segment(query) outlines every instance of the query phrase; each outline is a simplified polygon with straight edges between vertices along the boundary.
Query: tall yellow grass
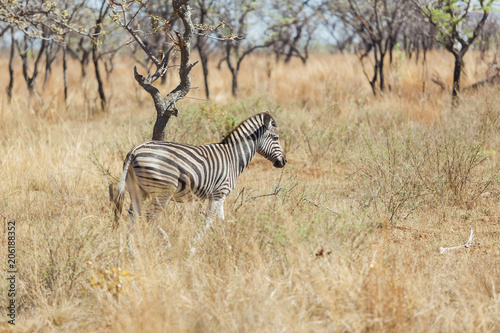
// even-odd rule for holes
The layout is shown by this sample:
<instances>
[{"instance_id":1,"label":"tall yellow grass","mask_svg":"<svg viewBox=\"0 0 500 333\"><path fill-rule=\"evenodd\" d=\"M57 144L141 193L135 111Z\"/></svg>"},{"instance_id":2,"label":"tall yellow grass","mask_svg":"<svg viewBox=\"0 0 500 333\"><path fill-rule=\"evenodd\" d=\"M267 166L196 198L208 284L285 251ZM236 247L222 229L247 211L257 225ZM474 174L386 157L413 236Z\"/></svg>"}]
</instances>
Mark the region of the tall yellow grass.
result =
<instances>
[{"instance_id":1,"label":"tall yellow grass","mask_svg":"<svg viewBox=\"0 0 500 333\"><path fill-rule=\"evenodd\" d=\"M22 332L326 332L339 331L500 332L500 214L499 201L500 97L498 86L464 94L459 107L451 109L449 93L430 81L434 77L451 86L451 59L445 53L431 52L426 67L398 54L387 75L391 90L374 98L357 59L351 55L313 55L307 64L276 64L262 55L249 58L240 75L240 98L230 96L230 79L224 66L219 72L212 63L210 78L213 100L207 103L191 98L178 103L180 116L170 121L167 139L198 144L219 140L226 125L270 108L278 123L289 163L283 170L273 169L271 164L258 156L243 174L225 204L226 221L217 221L193 257L188 254L192 239L201 225L205 203L169 204L159 224L170 234L172 247L167 250L156 230L142 218L135 229L136 258L132 259L126 248L127 222L125 213L118 231L111 230L113 216L107 192L108 183L119 176L124 156L132 146L150 137L154 115L151 99L133 80L133 62L125 58L117 61L113 74L105 80L110 104L105 112L100 111L92 71L82 80L77 64L71 64L68 103L63 104L60 68L56 67L47 86L37 85L39 96L29 101L18 63L14 95L10 104L2 90L0 106L0 215L4 222L17 221L18 284L17 289L18 314L15 328L2 320L0 330ZM464 87L484 78L486 65L476 53L468 57ZM467 239L470 227L474 228L476 245L439 255L439 247L463 244ZM196 66L192 85L200 87L188 96L203 99L201 68ZM5 272L7 239L1 238L2 267ZM176 84L172 71L163 94ZM0 61L2 76L7 77L5 58ZM256 197L279 188L277 196ZM5 305L8 297L2 284L1 301ZM468 163L475 155L480 161Z\"/></svg>"}]
</instances>

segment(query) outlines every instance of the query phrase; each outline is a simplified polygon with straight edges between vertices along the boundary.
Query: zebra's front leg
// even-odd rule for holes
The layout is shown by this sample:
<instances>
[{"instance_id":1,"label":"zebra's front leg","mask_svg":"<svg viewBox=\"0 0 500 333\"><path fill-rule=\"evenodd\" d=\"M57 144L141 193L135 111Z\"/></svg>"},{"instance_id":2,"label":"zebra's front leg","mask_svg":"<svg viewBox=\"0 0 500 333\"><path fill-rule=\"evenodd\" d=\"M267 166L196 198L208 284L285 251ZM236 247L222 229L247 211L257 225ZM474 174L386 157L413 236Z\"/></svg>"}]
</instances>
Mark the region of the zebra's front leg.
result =
<instances>
[{"instance_id":1,"label":"zebra's front leg","mask_svg":"<svg viewBox=\"0 0 500 333\"><path fill-rule=\"evenodd\" d=\"M224 219L224 215L223 204L226 196L224 196L217 198L210 198L205 219L203 228L201 232L197 235L193 242L193 246L192 246L190 251L192 254L196 252L196 246L210 228L216 216L221 217L219 218Z\"/></svg>"},{"instance_id":2,"label":"zebra's front leg","mask_svg":"<svg viewBox=\"0 0 500 333\"><path fill-rule=\"evenodd\" d=\"M222 205L221 203L218 213L217 211L217 217L221 219L222 220L226 219L225 218L224 211L224 206L222 201Z\"/></svg>"}]
</instances>

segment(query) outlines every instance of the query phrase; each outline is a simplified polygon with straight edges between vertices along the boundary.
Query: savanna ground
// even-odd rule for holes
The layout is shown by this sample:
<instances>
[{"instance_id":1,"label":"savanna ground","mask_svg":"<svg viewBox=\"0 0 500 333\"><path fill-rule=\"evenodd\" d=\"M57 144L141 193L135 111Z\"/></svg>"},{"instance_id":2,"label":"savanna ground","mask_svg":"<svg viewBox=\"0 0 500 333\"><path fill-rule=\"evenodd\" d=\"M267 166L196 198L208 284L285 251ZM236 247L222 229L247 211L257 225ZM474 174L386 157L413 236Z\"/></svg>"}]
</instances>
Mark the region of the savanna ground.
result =
<instances>
[{"instance_id":1,"label":"savanna ground","mask_svg":"<svg viewBox=\"0 0 500 333\"><path fill-rule=\"evenodd\" d=\"M266 61L264 56L253 57L242 67L239 98L231 98L229 72L212 67L210 74L213 102L188 99L178 103L180 115L169 122L168 140L199 144L217 141L233 126L250 115L270 109L277 122L289 162L284 169L273 169L271 164L259 156L247 167L225 204L226 221L217 221L194 255L188 255L191 242L202 224L205 203L169 204L159 224L170 234L171 248L167 250L156 229L143 220L135 225L135 259L131 259L126 247L127 221L125 212L118 230L112 230L113 217L107 185L120 175L124 156L136 144L150 138L155 111L150 97L134 82L131 60L121 59L106 84L110 102L106 112L99 111L92 69L82 80L78 64L71 64L68 105L62 103L62 80L57 66L46 88L38 84L39 95L30 104L18 64L14 97L10 104L2 87L0 110L0 214L4 224L16 220L17 294L18 307L15 327L8 324L4 305L0 330L24 332L308 332L335 331L500 332L500 196L499 161L500 139L500 90L495 85L463 94L459 106L451 108L450 93L429 80L435 77L451 85L452 61L445 53L429 53L426 68L398 54L387 78L391 91L374 98L354 55L314 55L305 67L297 62L287 66ZM484 78L487 67L477 54L468 56L463 87ZM1 290L2 304L6 304L7 238L1 237L2 279ZM439 253L440 247L460 245L467 241L471 227L474 231L473 246ZM199 64L193 74L193 86L203 87ZM0 61L2 77L7 78L7 59ZM190 97L203 98L203 91L192 90ZM169 75L170 87L175 83L173 70ZM164 96L171 88L160 87Z\"/></svg>"}]
</instances>

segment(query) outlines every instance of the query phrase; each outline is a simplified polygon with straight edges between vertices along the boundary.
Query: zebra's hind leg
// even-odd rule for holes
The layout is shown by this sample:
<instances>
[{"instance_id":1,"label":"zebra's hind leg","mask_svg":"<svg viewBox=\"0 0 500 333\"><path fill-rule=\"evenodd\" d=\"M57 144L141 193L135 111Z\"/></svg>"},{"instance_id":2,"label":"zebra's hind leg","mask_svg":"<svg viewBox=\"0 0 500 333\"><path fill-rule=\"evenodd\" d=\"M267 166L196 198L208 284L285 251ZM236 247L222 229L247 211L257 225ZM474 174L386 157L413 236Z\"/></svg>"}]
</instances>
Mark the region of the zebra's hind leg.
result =
<instances>
[{"instance_id":1,"label":"zebra's hind leg","mask_svg":"<svg viewBox=\"0 0 500 333\"><path fill-rule=\"evenodd\" d=\"M162 212L167 204L170 200L173 194L165 195L154 197L147 212L147 218L149 222L153 222L156 226L159 233L164 240L167 248L171 248L171 244L168 235L157 223L157 219L158 215Z\"/></svg>"},{"instance_id":2,"label":"zebra's hind leg","mask_svg":"<svg viewBox=\"0 0 500 333\"><path fill-rule=\"evenodd\" d=\"M134 239L133 234L136 220L140 217L141 212L144 200L147 194L133 181L132 176L127 180L127 184L131 200L131 204L128 211L129 219L129 228L127 238L127 247L129 250L132 257L135 257L134 243Z\"/></svg>"},{"instance_id":3,"label":"zebra's hind leg","mask_svg":"<svg viewBox=\"0 0 500 333\"><path fill-rule=\"evenodd\" d=\"M219 218L224 219L223 205L225 198L225 196L216 199L212 197L209 200L206 216L204 223L204 226L202 230L196 237L190 251L193 255L196 251L196 246L198 242L202 239L206 232L210 229L213 222L216 216L221 217Z\"/></svg>"},{"instance_id":4,"label":"zebra's hind leg","mask_svg":"<svg viewBox=\"0 0 500 333\"><path fill-rule=\"evenodd\" d=\"M138 217L140 215L134 213L133 204L131 204L128 211L129 219L129 229L127 234L127 238L126 247L130 252L131 257L135 257L134 242L134 237L133 235L136 216Z\"/></svg>"}]
</instances>

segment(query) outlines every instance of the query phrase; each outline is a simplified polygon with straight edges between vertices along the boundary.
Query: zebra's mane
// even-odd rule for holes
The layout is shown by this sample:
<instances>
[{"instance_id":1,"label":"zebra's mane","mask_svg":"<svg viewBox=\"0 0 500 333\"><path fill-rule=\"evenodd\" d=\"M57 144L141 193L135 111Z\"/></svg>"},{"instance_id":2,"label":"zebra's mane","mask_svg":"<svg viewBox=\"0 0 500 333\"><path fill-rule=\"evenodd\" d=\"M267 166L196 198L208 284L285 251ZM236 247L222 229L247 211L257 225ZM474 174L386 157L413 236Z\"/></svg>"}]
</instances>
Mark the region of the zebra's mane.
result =
<instances>
[{"instance_id":1,"label":"zebra's mane","mask_svg":"<svg viewBox=\"0 0 500 333\"><path fill-rule=\"evenodd\" d=\"M249 122L254 119L258 120L257 121L258 126L254 126L253 122L251 128L255 127L253 131L257 131L260 128L266 126L266 114L268 118L269 116L269 121L272 121L274 125L274 123L273 118L267 112L263 112L250 117L243 121L238 125L223 138L220 143L224 144L230 142L229 139L235 132L239 131L243 124L245 124Z\"/></svg>"}]
</instances>

